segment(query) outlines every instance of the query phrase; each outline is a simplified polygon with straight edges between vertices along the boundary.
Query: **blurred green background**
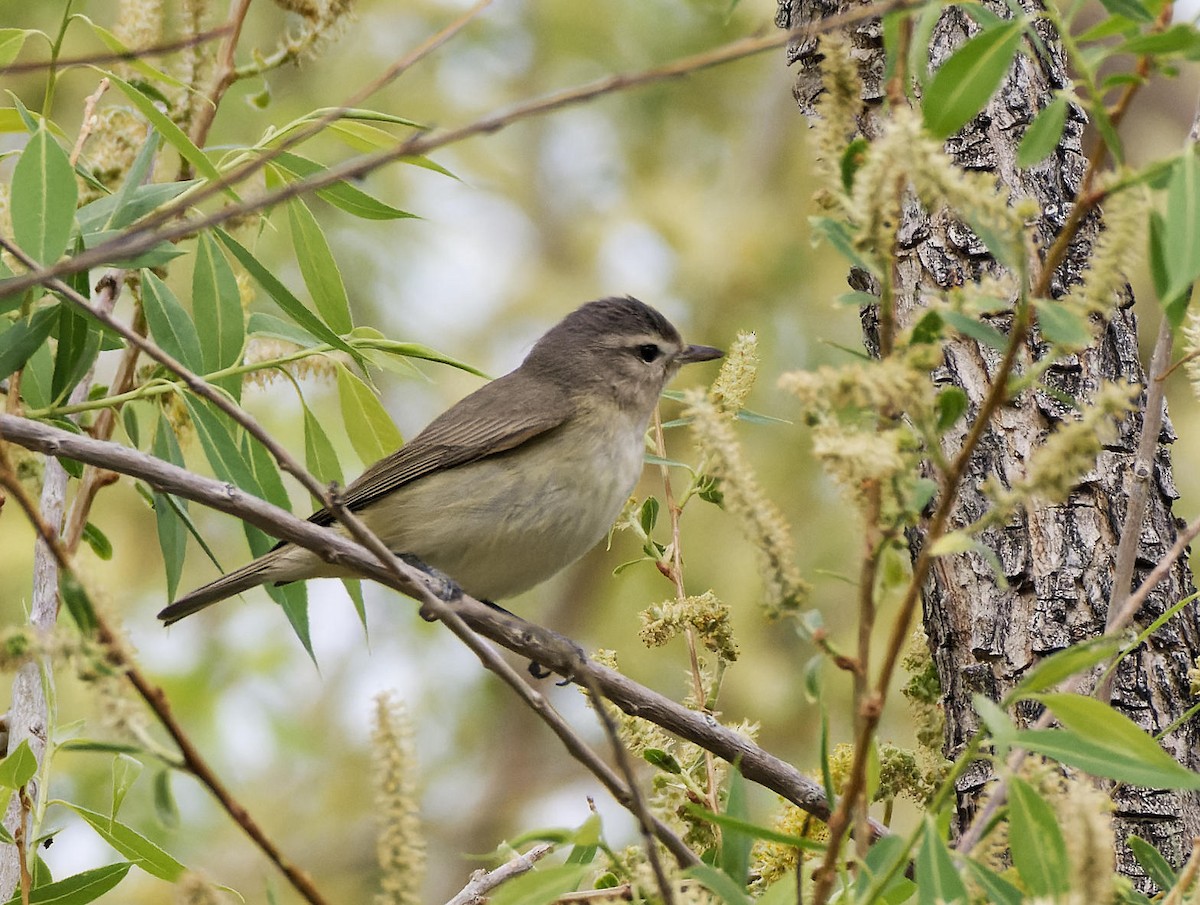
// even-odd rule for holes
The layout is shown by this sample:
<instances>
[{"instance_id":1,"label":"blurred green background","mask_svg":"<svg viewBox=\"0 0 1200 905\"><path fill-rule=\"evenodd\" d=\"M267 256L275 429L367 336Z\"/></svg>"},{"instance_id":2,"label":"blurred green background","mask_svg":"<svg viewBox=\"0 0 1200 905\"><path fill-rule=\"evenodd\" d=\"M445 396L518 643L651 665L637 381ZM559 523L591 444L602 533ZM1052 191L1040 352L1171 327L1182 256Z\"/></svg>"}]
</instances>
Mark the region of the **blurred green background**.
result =
<instances>
[{"instance_id":1,"label":"blurred green background","mask_svg":"<svg viewBox=\"0 0 1200 905\"><path fill-rule=\"evenodd\" d=\"M394 338L422 342L497 375L512 368L546 327L587 299L626 292L662 309L691 341L726 346L741 329L757 331L764 365L750 407L787 420L797 413L774 383L788 369L842 362L859 341L857 312L834 301L845 289L845 261L809 238L812 186L806 127L790 96L791 77L780 50L668 83L615 94L434 153L459 179L397 165L367 177L364 188L422 219L380 223L361 222L314 199L350 291L356 320ZM424 900L444 901L479 863L468 859L532 828L579 825L593 795L614 845L633 840L631 823L545 729L442 628L422 622L408 599L368 586L369 641L338 582L310 584L316 669L273 604L258 590L163 631L153 614L167 601L153 517L127 481L105 491L92 517L116 546L110 563L84 553L83 566L104 606L119 616L146 670L165 687L180 719L238 797L333 902L363 901L376 887L368 741L374 694L392 688L413 714L431 864ZM772 2L605 0L499 0L459 36L364 105L438 126L455 126L527 98L617 72L632 72L774 27ZM743 657L728 674L720 701L724 720L758 720L764 746L805 769L814 767L819 715L802 691L802 669L814 654L789 624L762 620L753 554L730 519L698 501L685 513L683 541L688 589L712 589L732 606ZM356 18L314 58L235 87L220 108L210 145L240 145L312 108L337 104L467 7L459 2L359 0ZM616 648L627 674L676 698L687 693L684 643L649 652L637 641L638 611L671 595L671 585L647 565L612 576L613 567L639 554L635 539L618 534L613 544L508 606L593 648ZM813 466L801 424L742 425L742 439L765 487L792 522L800 564L834 636L850 644L859 528L855 515ZM281 903L295 896L194 781L174 777L182 823L174 830L157 825L147 770L121 813L193 869L259 903L273 887ZM480 381L444 367L421 365L420 375L376 374L385 404L407 437ZM1129 123L1135 160L1177 148L1191 120L1188 88L1145 94ZM13 506L0 519L0 603L6 623L21 622L30 591L31 533ZM51 794L107 810L110 758L72 753L59 760ZM1195 511L1198 408L1178 377L1171 389L1182 516ZM49 822L65 827L45 856L58 877L113 856L88 828L54 810ZM295 391L278 382L246 391L246 406L299 454L303 447ZM342 426L332 381L305 380L305 395L339 448L348 477L360 470ZM52 117L72 136L97 74L85 67L65 73ZM271 47L294 22L269 2L254 2L239 55ZM192 509L227 569L248 556L240 528L232 519ZM290 287L303 285L279 214L255 247ZM54 29L62 4L0 0L0 25ZM546 686L543 690L600 748L606 745L576 689ZM97 734L97 704L63 673L61 723L84 717ZM136 873L103 901L160 902L169 894L164 884ZM828 669L836 742L849 738L848 682ZM898 695L882 735L909 744L912 728ZM5 85L38 110L43 88L38 76L20 76ZM212 579L215 570L192 546L182 588ZM116 3L80 3L75 8L111 27ZM342 145L324 140L305 152L330 163L348 155ZM98 49L84 28L71 28L67 55ZM769 820L775 797L755 793L754 816ZM675 387L715 376L712 366L692 368ZM690 458L686 434L670 435L672 456ZM185 453L198 470L208 471L195 444ZM639 493L662 492L649 469ZM248 103L267 88L271 103L263 110ZM22 60L45 56L28 45Z\"/></svg>"}]
</instances>

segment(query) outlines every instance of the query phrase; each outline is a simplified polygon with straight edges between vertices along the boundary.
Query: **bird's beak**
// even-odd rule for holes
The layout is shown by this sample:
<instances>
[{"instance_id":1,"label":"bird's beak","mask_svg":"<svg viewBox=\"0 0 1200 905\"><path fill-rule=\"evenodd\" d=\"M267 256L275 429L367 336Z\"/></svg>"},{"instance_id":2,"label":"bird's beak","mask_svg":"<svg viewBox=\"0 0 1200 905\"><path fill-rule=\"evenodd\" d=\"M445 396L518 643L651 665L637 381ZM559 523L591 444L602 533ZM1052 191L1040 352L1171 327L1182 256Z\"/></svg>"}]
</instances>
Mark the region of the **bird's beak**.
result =
<instances>
[{"instance_id":1,"label":"bird's beak","mask_svg":"<svg viewBox=\"0 0 1200 905\"><path fill-rule=\"evenodd\" d=\"M723 357L724 353L723 351L714 347L699 345L689 345L677 356L676 361L681 364L713 360Z\"/></svg>"}]
</instances>

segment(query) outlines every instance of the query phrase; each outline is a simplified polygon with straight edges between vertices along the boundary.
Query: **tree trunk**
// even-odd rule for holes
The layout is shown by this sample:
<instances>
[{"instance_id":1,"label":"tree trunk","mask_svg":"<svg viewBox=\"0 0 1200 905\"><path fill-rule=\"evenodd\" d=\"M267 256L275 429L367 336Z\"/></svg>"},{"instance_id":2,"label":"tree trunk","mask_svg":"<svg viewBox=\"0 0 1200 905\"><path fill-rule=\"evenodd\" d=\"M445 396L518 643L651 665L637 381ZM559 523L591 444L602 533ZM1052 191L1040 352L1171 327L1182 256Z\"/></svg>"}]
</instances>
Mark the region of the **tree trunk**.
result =
<instances>
[{"instance_id":1,"label":"tree trunk","mask_svg":"<svg viewBox=\"0 0 1200 905\"><path fill-rule=\"evenodd\" d=\"M1009 587L999 587L990 564L971 553L937 559L924 589L924 622L942 684L947 722L946 753L956 757L979 724L970 697L978 692L998 701L1040 657L1102 633L1113 582L1114 560L1134 476L1132 467L1143 418L1140 410L1122 423L1119 435L1064 504L1029 506L1001 528L987 531L981 539L997 555ZM1041 211L1034 227L1040 248L1049 248L1078 190L1086 162L1081 150L1083 115L1073 109L1058 150L1028 171L1016 167L1016 149L1024 131L1053 90L1069 83L1057 34L1043 21L1037 22L1046 55L1029 45L985 110L945 144L947 153L961 167L989 172L1016 197L1035 198ZM923 306L923 298L1001 270L974 235L952 216L929 214L912 206L900 227L896 269L898 322L907 324ZM1187 674L1200 650L1200 628L1190 607L1162 628L1118 669L1112 703L1150 733L1161 731L1184 710L1190 698ZM1071 409L1049 393L1035 389L1021 393L999 412L972 459L950 521L951 529L969 524L989 507L982 484L993 475L1004 485L1022 475L1029 454ZM1131 831L1149 840L1177 866L1183 862L1200 827L1200 798L1193 794L1119 787L1115 794L1119 872L1146 883L1123 841ZM1144 383L1129 288L1095 347L1051 365L1044 381L1074 399L1087 400L1103 379ZM1170 506L1176 497L1167 449L1174 435L1164 419L1138 552L1134 586L1173 543L1177 528ZM884 53L878 19L853 27L848 34L864 87L860 129L869 140L877 131L883 96ZM1002 355L969 339L954 339L945 346L945 366L935 378L964 388L975 414ZM815 40L789 46L788 62L799 64L794 96L808 116L821 89L819 52ZM930 62L936 68L977 28L956 7L944 11L930 42ZM1136 620L1140 629L1193 590L1187 563L1180 561L1154 592ZM1052 285L1055 298L1080 279L1102 220L1095 215L1086 222ZM992 772L982 763L972 767L958 784L958 831L969 823ZM851 8L834 2L779 1L778 25L789 28ZM1190 721L1167 736L1165 745L1185 766L1200 768L1197 720ZM1021 359L1035 362L1048 350L1034 329ZM970 427L961 423L944 442L951 455ZM1023 726L1037 717L1037 709L1026 705L1016 716ZM992 324L1007 332L1012 314L1000 314ZM874 311L865 311L864 322L870 346ZM999 16L1010 16L1003 4L988 4Z\"/></svg>"}]
</instances>

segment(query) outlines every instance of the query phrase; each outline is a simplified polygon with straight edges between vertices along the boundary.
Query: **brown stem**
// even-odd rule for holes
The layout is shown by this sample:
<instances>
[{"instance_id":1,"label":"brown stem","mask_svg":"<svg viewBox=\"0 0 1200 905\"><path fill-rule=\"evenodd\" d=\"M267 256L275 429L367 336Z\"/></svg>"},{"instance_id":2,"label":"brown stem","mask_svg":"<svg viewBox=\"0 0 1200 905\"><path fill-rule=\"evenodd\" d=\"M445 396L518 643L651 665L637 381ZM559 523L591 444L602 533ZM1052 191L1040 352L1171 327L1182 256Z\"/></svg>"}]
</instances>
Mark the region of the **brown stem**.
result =
<instances>
[{"instance_id":1,"label":"brown stem","mask_svg":"<svg viewBox=\"0 0 1200 905\"><path fill-rule=\"evenodd\" d=\"M198 114L190 136L193 143L198 147L203 148L221 100L234 81L236 50L251 0L234 0L229 17L224 27L225 35L219 56L218 65L206 102L198 105ZM180 180L191 178L190 165L185 159L181 165Z\"/></svg>"},{"instance_id":2,"label":"brown stem","mask_svg":"<svg viewBox=\"0 0 1200 905\"><path fill-rule=\"evenodd\" d=\"M112 52L71 57L61 57L53 61L13 62L0 68L0 76L9 76L26 73L43 71L54 68L62 70L130 61L140 60L154 56L162 56L202 44L221 37L228 31L226 25L182 38L134 50Z\"/></svg>"},{"instance_id":3,"label":"brown stem","mask_svg":"<svg viewBox=\"0 0 1200 905\"><path fill-rule=\"evenodd\" d=\"M687 596L684 584L681 545L680 518L682 511L673 494L668 465L664 464L659 467L663 485L664 499L670 517L672 541L672 559L671 570L677 601L682 602ZM688 626L685 631L693 689L697 709L708 713L707 696L703 683L698 654L696 634L692 627ZM711 752L705 751L707 807L714 812L719 811L719 803L715 764ZM654 415L655 446L657 455L662 459L666 459L665 439L661 419L661 411L656 407Z\"/></svg>"}]
</instances>

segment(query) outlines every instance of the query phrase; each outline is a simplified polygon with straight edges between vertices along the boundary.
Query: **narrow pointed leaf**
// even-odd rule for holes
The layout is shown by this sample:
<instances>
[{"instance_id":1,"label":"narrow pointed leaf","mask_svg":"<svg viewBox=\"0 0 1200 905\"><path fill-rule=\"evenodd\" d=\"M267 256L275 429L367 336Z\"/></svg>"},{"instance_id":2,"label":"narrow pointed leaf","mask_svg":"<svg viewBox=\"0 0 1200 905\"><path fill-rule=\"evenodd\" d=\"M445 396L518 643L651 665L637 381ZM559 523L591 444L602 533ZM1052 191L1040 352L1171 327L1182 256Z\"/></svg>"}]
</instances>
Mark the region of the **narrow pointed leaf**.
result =
<instances>
[{"instance_id":1,"label":"narrow pointed leaf","mask_svg":"<svg viewBox=\"0 0 1200 905\"><path fill-rule=\"evenodd\" d=\"M200 338L192 318L167 285L149 270L143 270L142 274L143 296L143 307L151 335L162 349L193 372L203 373L204 367Z\"/></svg>"},{"instance_id":2,"label":"narrow pointed leaf","mask_svg":"<svg viewBox=\"0 0 1200 905\"><path fill-rule=\"evenodd\" d=\"M391 206L347 182L339 182L317 191L318 197L346 212L363 219L382 220L415 218L414 214ZM292 181L309 177L326 171L327 167L300 155L284 152L273 159L272 166L291 176Z\"/></svg>"},{"instance_id":3,"label":"narrow pointed leaf","mask_svg":"<svg viewBox=\"0 0 1200 905\"><path fill-rule=\"evenodd\" d=\"M1022 138L1018 150L1017 163L1020 168L1027 168L1039 162L1049 155L1057 146L1063 134L1068 110L1068 102L1066 96L1058 95L1037 114Z\"/></svg>"},{"instance_id":4,"label":"narrow pointed leaf","mask_svg":"<svg viewBox=\"0 0 1200 905\"><path fill-rule=\"evenodd\" d=\"M62 805L72 810L82 818L111 846L120 854L153 876L168 882L176 882L186 870L186 867L146 837L119 821L69 802L57 801Z\"/></svg>"},{"instance_id":5,"label":"narrow pointed leaf","mask_svg":"<svg viewBox=\"0 0 1200 905\"><path fill-rule=\"evenodd\" d=\"M403 441L401 434L373 391L364 382L345 367L337 367L337 379L340 402L348 436L356 452L364 465L370 465L399 448Z\"/></svg>"},{"instance_id":6,"label":"narrow pointed leaf","mask_svg":"<svg viewBox=\"0 0 1200 905\"><path fill-rule=\"evenodd\" d=\"M1010 828L1009 841L1013 862L1026 888L1032 895L1053 898L1068 892L1070 887L1070 868L1065 841L1049 802L1026 782L1018 777L1011 777L1009 792Z\"/></svg>"},{"instance_id":7,"label":"narrow pointed leaf","mask_svg":"<svg viewBox=\"0 0 1200 905\"><path fill-rule=\"evenodd\" d=\"M967 901L968 893L957 868L931 817L926 816L925 827L916 861L915 873L918 890L917 902L921 905L951 905L951 903Z\"/></svg>"},{"instance_id":8,"label":"narrow pointed leaf","mask_svg":"<svg viewBox=\"0 0 1200 905\"><path fill-rule=\"evenodd\" d=\"M186 510L187 500L177 500L175 506L170 505L167 495L156 491L153 495L153 500L159 545L162 553L167 584L167 600L174 600L177 591L187 550L187 530L178 510ZM151 450L153 455L180 467L184 466L183 456L166 416L160 415Z\"/></svg>"},{"instance_id":9,"label":"narrow pointed leaf","mask_svg":"<svg viewBox=\"0 0 1200 905\"><path fill-rule=\"evenodd\" d=\"M341 334L349 333L353 328L347 293L339 270L322 229L309 209L301 199L294 199L288 204L289 220L293 244L302 276L319 313L334 332Z\"/></svg>"},{"instance_id":10,"label":"narrow pointed leaf","mask_svg":"<svg viewBox=\"0 0 1200 905\"><path fill-rule=\"evenodd\" d=\"M128 862L121 862L84 871L65 879L35 888L30 892L29 901L30 905L87 905L117 886L126 875L132 865ZM22 900L20 890L5 905L20 905Z\"/></svg>"},{"instance_id":11,"label":"narrow pointed leaf","mask_svg":"<svg viewBox=\"0 0 1200 905\"><path fill-rule=\"evenodd\" d=\"M37 760L27 739L21 741L13 751L0 761L0 786L15 790L27 784L37 772L38 766Z\"/></svg>"},{"instance_id":12,"label":"narrow pointed leaf","mask_svg":"<svg viewBox=\"0 0 1200 905\"><path fill-rule=\"evenodd\" d=\"M1187 290L1200 274L1200 158L1190 151L1182 156L1173 169L1167 189L1167 206L1164 224L1164 260L1169 276L1169 285L1164 297L1171 298Z\"/></svg>"},{"instance_id":13,"label":"narrow pointed leaf","mask_svg":"<svg viewBox=\"0 0 1200 905\"><path fill-rule=\"evenodd\" d=\"M292 320L316 338L348 354L361 364L361 355L355 350L309 309L277 278L243 246L227 233L219 228L214 231L219 239Z\"/></svg>"},{"instance_id":14,"label":"narrow pointed leaf","mask_svg":"<svg viewBox=\"0 0 1200 905\"><path fill-rule=\"evenodd\" d=\"M969 122L984 106L996 91L1008 70L1022 38L1025 26L1024 21L1016 20L982 31L963 45L940 67L926 86L923 100L924 120L928 129L938 138L946 138Z\"/></svg>"},{"instance_id":15,"label":"narrow pointed leaf","mask_svg":"<svg viewBox=\"0 0 1200 905\"><path fill-rule=\"evenodd\" d=\"M0 334L0 380L6 378L28 361L47 340L59 316L58 305L37 310L31 317L18 321Z\"/></svg>"},{"instance_id":16,"label":"narrow pointed leaf","mask_svg":"<svg viewBox=\"0 0 1200 905\"><path fill-rule=\"evenodd\" d=\"M192 304L197 330L202 339L202 354L205 371L209 373L240 363L245 338L245 318L236 276L220 248L207 230L201 233L197 246L192 286ZM241 376L234 376L221 381L221 385L236 398L240 397Z\"/></svg>"},{"instance_id":17,"label":"narrow pointed leaf","mask_svg":"<svg viewBox=\"0 0 1200 905\"><path fill-rule=\"evenodd\" d=\"M129 83L110 72L105 72L106 77L121 90L139 111L175 150L194 167L195 171L214 183L221 180L221 174L207 157L166 114L164 114L148 96ZM237 195L230 189L226 189L227 194L238 200Z\"/></svg>"},{"instance_id":18,"label":"narrow pointed leaf","mask_svg":"<svg viewBox=\"0 0 1200 905\"><path fill-rule=\"evenodd\" d=\"M58 260L66 249L74 220L77 198L77 188L74 171L66 154L43 125L30 138L13 171L10 202L13 236L20 247L38 263L49 264Z\"/></svg>"}]
</instances>

